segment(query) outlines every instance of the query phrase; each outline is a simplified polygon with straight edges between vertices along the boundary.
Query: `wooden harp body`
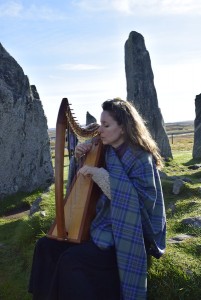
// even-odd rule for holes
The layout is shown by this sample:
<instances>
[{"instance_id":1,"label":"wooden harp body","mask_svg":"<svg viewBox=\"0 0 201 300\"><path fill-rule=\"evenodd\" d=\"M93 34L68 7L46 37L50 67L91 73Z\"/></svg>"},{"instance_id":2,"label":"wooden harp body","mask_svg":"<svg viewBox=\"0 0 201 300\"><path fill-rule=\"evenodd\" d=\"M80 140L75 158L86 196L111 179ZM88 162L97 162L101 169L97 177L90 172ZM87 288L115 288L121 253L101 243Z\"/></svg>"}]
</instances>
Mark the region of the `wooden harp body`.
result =
<instances>
[{"instance_id":1,"label":"wooden harp body","mask_svg":"<svg viewBox=\"0 0 201 300\"><path fill-rule=\"evenodd\" d=\"M64 158L65 139L68 126L74 131L76 135L82 138L91 138L97 135L98 124L92 129L87 130L80 127L76 122L72 115L67 99L65 97L62 101L59 111L56 128L55 160L55 192L56 214L56 218L47 235L48 237L60 240L68 241L76 243L80 243L89 239L90 233L90 225L95 215L95 209L97 201L100 195L100 190L90 177L85 177L80 174L76 175L68 193L64 196L64 182L63 178ZM94 138L92 149L87 155L84 164L100 167L103 163L103 146L100 140Z\"/></svg>"}]
</instances>

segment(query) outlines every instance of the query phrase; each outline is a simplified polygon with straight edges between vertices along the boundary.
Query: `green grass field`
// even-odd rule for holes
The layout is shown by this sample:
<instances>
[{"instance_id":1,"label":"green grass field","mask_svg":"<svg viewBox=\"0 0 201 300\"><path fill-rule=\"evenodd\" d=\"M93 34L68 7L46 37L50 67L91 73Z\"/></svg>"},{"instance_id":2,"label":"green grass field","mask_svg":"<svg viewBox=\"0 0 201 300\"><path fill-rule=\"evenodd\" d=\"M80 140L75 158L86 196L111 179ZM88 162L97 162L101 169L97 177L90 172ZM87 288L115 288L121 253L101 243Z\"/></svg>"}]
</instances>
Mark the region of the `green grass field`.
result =
<instances>
[{"instance_id":1,"label":"green grass field","mask_svg":"<svg viewBox=\"0 0 201 300\"><path fill-rule=\"evenodd\" d=\"M162 180L166 206L167 218L167 250L163 257L159 260L151 259L148 274L148 299L155 300L193 299L197 300L201 299L201 230L191 226L183 225L181 221L185 218L190 217L201 216L201 170L189 170L188 166L193 164L192 155L193 135L181 137L174 137L173 144L170 141L173 153L174 159L166 163L163 170L168 176L182 176L190 178L191 182L185 183L179 195L174 195L172 192L173 181L168 177ZM37 191L29 195L21 194L10 197L1 201L0 218L0 300L27 300L31 298L27 291L28 282L31 265L34 246L37 239L46 234L54 218L55 211L54 206L54 184L46 194L41 191ZM30 218L27 211L34 200L40 196L42 197L41 210L46 212L46 216L41 216L40 211ZM193 237L178 244L172 244L168 240L182 233L191 235ZM13 213L24 211L26 212L17 215ZM65 168L65 179L67 176L67 168ZM69 164L66 156L65 165Z\"/></svg>"},{"instance_id":2,"label":"green grass field","mask_svg":"<svg viewBox=\"0 0 201 300\"><path fill-rule=\"evenodd\" d=\"M201 216L201 194L200 190L201 182L201 170L189 170L188 166L201 161L192 161L192 151L188 146L194 142L190 136L185 138L178 138L175 142L173 149L173 160L166 163L163 171L169 176L178 176L190 178L191 183L185 183L179 195L174 195L172 192L173 181L168 178L162 180L164 194L166 207L167 221L167 247L165 255L159 260L152 259L152 261L148 276L149 288L149 299L158 300L187 299L185 300L196 299L201 299L201 270L200 266L201 260L201 229L196 228L182 224L182 220L189 217ZM169 240L181 234L186 234L193 237L180 243L171 244Z\"/></svg>"}]
</instances>

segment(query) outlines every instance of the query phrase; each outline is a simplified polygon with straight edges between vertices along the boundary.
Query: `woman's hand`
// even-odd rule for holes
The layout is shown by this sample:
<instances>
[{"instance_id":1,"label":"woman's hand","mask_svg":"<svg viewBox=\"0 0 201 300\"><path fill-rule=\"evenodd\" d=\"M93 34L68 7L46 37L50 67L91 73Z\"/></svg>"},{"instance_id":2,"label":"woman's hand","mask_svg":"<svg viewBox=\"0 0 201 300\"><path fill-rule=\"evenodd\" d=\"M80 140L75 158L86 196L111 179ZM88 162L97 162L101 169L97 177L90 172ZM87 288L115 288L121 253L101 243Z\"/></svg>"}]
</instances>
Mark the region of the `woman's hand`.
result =
<instances>
[{"instance_id":1,"label":"woman's hand","mask_svg":"<svg viewBox=\"0 0 201 300\"><path fill-rule=\"evenodd\" d=\"M97 172L99 168L95 167L87 166L89 165L84 165L83 167L79 169L78 174L80 173L81 174L84 176L92 176Z\"/></svg>"},{"instance_id":2,"label":"woman's hand","mask_svg":"<svg viewBox=\"0 0 201 300\"><path fill-rule=\"evenodd\" d=\"M81 157L91 150L92 144L93 143L81 143L83 144L78 144L75 148L75 156L77 159Z\"/></svg>"}]
</instances>

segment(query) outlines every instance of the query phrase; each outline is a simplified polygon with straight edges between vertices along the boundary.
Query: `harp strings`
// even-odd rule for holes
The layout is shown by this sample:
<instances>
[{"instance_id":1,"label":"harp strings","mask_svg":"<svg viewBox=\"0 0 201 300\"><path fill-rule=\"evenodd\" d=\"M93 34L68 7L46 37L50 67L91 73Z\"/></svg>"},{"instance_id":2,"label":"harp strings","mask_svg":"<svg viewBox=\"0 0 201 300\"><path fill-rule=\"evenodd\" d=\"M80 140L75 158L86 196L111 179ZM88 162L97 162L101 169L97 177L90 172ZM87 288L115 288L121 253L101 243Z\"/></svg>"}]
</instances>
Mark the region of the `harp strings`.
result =
<instances>
[{"instance_id":1,"label":"harp strings","mask_svg":"<svg viewBox=\"0 0 201 300\"><path fill-rule=\"evenodd\" d=\"M75 118L69 103L67 100L66 116L67 126L66 135L67 133L66 139L68 147L69 163L69 170L66 193L66 197L68 196L76 180L76 184L73 189L74 193L73 200L69 210L65 212L66 226L67 229L73 217L74 206L77 206L78 199L80 198L80 191L82 188L81 179L77 183L77 171L84 163L86 156L86 154L77 161L75 159L74 154L75 148L78 142L82 141L91 140L95 140L98 133L97 128L98 130L99 125L95 123L92 123L87 126L83 127L79 125L76 118Z\"/></svg>"}]
</instances>

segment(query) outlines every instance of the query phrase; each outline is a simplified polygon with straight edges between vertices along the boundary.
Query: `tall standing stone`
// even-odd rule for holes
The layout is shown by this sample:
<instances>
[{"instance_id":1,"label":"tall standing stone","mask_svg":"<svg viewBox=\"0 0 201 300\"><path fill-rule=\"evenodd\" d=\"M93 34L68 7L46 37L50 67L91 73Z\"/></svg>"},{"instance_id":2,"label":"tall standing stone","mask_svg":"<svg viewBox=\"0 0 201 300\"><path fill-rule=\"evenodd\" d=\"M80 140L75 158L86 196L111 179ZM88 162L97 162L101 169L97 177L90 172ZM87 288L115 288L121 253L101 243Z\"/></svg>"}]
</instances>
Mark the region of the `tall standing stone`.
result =
<instances>
[{"instance_id":1,"label":"tall standing stone","mask_svg":"<svg viewBox=\"0 0 201 300\"><path fill-rule=\"evenodd\" d=\"M194 124L194 137L193 154L193 158L196 159L200 159L201 157L201 94L200 94L196 96L195 101L195 112L196 114Z\"/></svg>"},{"instance_id":2,"label":"tall standing stone","mask_svg":"<svg viewBox=\"0 0 201 300\"><path fill-rule=\"evenodd\" d=\"M93 116L87 111L86 116L86 125L88 125L92 123L96 123L97 121L95 117Z\"/></svg>"},{"instance_id":3,"label":"tall standing stone","mask_svg":"<svg viewBox=\"0 0 201 300\"><path fill-rule=\"evenodd\" d=\"M4 48L0 43L0 199L8 195L21 191L26 192L30 192L38 188L45 189L53 182L54 178L53 169L51 159L50 146L48 133L47 122L39 96L35 86L30 86L28 78L24 73L22 69L15 60Z\"/></svg>"},{"instance_id":4,"label":"tall standing stone","mask_svg":"<svg viewBox=\"0 0 201 300\"><path fill-rule=\"evenodd\" d=\"M128 39L125 44L125 66L127 85L127 99L134 104L136 108L145 121L150 132L157 144L163 157L167 158L172 156L171 150L168 138L164 127L164 123L163 119L158 103L156 90L154 84L154 76L152 70L150 57L145 45L144 39L142 35L134 31L133 30L130 34Z\"/></svg>"}]
</instances>

